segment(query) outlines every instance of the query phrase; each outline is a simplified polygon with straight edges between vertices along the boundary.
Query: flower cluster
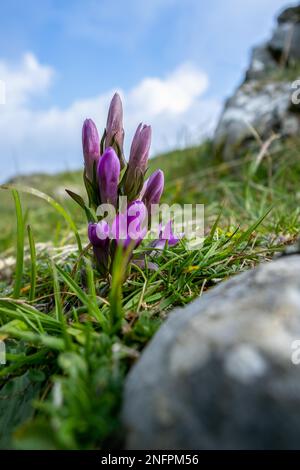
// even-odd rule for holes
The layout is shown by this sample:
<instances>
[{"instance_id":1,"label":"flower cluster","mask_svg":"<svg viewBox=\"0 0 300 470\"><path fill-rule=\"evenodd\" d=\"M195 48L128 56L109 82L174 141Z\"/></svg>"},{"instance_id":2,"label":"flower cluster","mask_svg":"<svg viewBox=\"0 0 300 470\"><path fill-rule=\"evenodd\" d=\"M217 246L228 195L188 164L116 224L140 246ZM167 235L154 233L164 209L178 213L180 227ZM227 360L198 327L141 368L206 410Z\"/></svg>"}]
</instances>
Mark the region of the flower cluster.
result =
<instances>
[{"instance_id":1,"label":"flower cluster","mask_svg":"<svg viewBox=\"0 0 300 470\"><path fill-rule=\"evenodd\" d=\"M151 214L151 206L159 204L164 186L164 175L161 170L157 170L145 181L151 142L151 126L140 124L136 131L131 145L129 159L126 164L123 147L124 141L123 116L123 109L120 97L116 92L110 104L105 131L100 141L96 124L89 118L84 121L82 133L82 140L84 160L84 181L90 203L86 206L81 197L69 191L70 196L84 209L88 219L88 236L93 249L99 271L104 274L110 271L116 249L120 245L131 256L133 251L143 240L148 230L149 224L148 214ZM164 228L160 227L159 239L151 244L153 248L163 248L167 241L173 246L177 241L172 232L171 223ZM127 202L126 208L120 207L120 200L125 197ZM110 218L106 217L109 207L113 209L113 213Z\"/></svg>"}]
</instances>

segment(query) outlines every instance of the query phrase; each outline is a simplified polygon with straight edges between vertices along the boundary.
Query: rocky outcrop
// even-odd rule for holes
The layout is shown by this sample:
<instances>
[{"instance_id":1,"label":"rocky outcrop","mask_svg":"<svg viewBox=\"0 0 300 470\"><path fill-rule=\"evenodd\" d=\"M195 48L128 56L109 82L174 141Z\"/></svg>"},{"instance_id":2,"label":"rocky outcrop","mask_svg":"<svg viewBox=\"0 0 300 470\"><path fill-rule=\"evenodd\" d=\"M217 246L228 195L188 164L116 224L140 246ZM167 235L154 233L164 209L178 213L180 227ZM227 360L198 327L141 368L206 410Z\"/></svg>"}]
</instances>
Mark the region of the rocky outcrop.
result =
<instances>
[{"instance_id":1,"label":"rocky outcrop","mask_svg":"<svg viewBox=\"0 0 300 470\"><path fill-rule=\"evenodd\" d=\"M300 60L300 4L299 6L286 9L278 16L278 25L268 45L270 52L277 61L279 61L285 53L287 61Z\"/></svg>"},{"instance_id":2,"label":"rocky outcrop","mask_svg":"<svg viewBox=\"0 0 300 470\"><path fill-rule=\"evenodd\" d=\"M226 160L235 158L245 146L244 144L255 140L256 131L262 140L267 140L274 132L283 137L299 134L300 128L300 105L292 103L292 93L296 90L292 89L292 84L300 75L300 6L286 9L278 18L277 24L272 37L268 42L255 48L252 53L250 64L243 83L238 88L232 97L227 100L215 133L215 151Z\"/></svg>"},{"instance_id":3,"label":"rocky outcrop","mask_svg":"<svg viewBox=\"0 0 300 470\"><path fill-rule=\"evenodd\" d=\"M127 437L127 447L131 449L250 449L282 448L286 449L299 448L300 440L300 335L300 255L294 254L262 265L254 270L239 275L219 285L185 308L174 311L158 332L128 376L125 391L123 418Z\"/></svg>"}]
</instances>

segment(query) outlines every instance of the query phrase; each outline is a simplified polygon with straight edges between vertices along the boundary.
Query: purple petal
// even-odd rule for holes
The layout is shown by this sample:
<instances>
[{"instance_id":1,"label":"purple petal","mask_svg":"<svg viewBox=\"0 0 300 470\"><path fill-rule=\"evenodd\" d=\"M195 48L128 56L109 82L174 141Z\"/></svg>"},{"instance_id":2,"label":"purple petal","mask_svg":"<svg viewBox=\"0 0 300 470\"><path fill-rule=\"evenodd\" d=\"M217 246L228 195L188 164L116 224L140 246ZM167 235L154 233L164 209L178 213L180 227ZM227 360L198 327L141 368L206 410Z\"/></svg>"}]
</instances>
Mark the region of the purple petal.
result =
<instances>
[{"instance_id":1,"label":"purple petal","mask_svg":"<svg viewBox=\"0 0 300 470\"><path fill-rule=\"evenodd\" d=\"M124 131L123 128L123 111L122 102L120 96L116 92L111 101L109 109L107 121L106 130L105 148L111 147L115 142L123 154Z\"/></svg>"},{"instance_id":2,"label":"purple petal","mask_svg":"<svg viewBox=\"0 0 300 470\"><path fill-rule=\"evenodd\" d=\"M92 183L93 179L93 171L94 163L98 164L97 163L100 157L100 142L98 132L95 123L90 119L85 119L82 130L82 142L86 173L88 178Z\"/></svg>"},{"instance_id":3,"label":"purple petal","mask_svg":"<svg viewBox=\"0 0 300 470\"><path fill-rule=\"evenodd\" d=\"M97 173L98 173L98 179L100 191L101 203L109 203L116 207L118 199L118 188L120 172L120 161L113 148L109 147L104 153L99 162Z\"/></svg>"},{"instance_id":4,"label":"purple petal","mask_svg":"<svg viewBox=\"0 0 300 470\"><path fill-rule=\"evenodd\" d=\"M134 170L132 169L138 168L144 173L146 172L150 147L151 145L151 126L144 125L140 123L135 133L132 143L130 151L129 164L129 170Z\"/></svg>"},{"instance_id":5,"label":"purple petal","mask_svg":"<svg viewBox=\"0 0 300 470\"><path fill-rule=\"evenodd\" d=\"M169 247L174 246L179 242L180 238L176 237L173 232L172 227L172 221L170 220L165 226L162 230L161 224L160 227L159 239L154 241L151 246L157 249L163 249L166 245L167 242Z\"/></svg>"},{"instance_id":6,"label":"purple petal","mask_svg":"<svg viewBox=\"0 0 300 470\"><path fill-rule=\"evenodd\" d=\"M118 244L122 245L126 249L131 243L133 248L138 246L145 236L147 232L147 211L145 206L142 201L133 201L128 207L126 213L118 214L115 219L112 225L112 233Z\"/></svg>"},{"instance_id":7,"label":"purple petal","mask_svg":"<svg viewBox=\"0 0 300 470\"><path fill-rule=\"evenodd\" d=\"M106 221L101 221L97 223L90 223L88 226L88 236L90 241L93 246L102 246L104 241L106 241L109 237L110 232L109 227L109 226Z\"/></svg>"},{"instance_id":8,"label":"purple petal","mask_svg":"<svg viewBox=\"0 0 300 470\"><path fill-rule=\"evenodd\" d=\"M133 262L134 264L143 269L147 268L146 267L150 270L154 271L158 271L159 269L158 265L155 263L148 261L146 265L146 263L144 259L134 259Z\"/></svg>"},{"instance_id":9,"label":"purple petal","mask_svg":"<svg viewBox=\"0 0 300 470\"><path fill-rule=\"evenodd\" d=\"M94 224L90 223L88 226L88 236L91 243L93 247L94 254L99 270L105 274L108 270L109 254L109 242L110 244L109 235L109 225L104 221L99 222Z\"/></svg>"},{"instance_id":10,"label":"purple petal","mask_svg":"<svg viewBox=\"0 0 300 470\"><path fill-rule=\"evenodd\" d=\"M142 196L142 200L145 204L150 215L151 211L151 205L159 204L161 196L163 192L164 186L164 173L158 169L153 173L145 183L146 184L142 191L143 192Z\"/></svg>"}]
</instances>

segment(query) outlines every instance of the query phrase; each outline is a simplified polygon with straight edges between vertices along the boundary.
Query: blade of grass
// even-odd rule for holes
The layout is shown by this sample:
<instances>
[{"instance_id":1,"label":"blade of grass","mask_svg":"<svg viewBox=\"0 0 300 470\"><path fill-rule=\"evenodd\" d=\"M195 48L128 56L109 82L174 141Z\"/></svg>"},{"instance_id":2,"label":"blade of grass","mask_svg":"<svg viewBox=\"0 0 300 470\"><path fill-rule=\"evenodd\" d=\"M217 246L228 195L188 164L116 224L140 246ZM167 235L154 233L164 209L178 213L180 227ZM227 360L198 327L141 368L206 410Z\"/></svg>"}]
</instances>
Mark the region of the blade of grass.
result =
<instances>
[{"instance_id":1,"label":"blade of grass","mask_svg":"<svg viewBox=\"0 0 300 470\"><path fill-rule=\"evenodd\" d=\"M60 290L57 272L54 262L53 261L51 262L53 277L53 284L55 303L55 307L56 317L57 321L59 321L62 329L63 337L65 341L67 351L72 349L72 342L68 334L67 329L66 320L64 316L62 303Z\"/></svg>"},{"instance_id":2,"label":"blade of grass","mask_svg":"<svg viewBox=\"0 0 300 470\"><path fill-rule=\"evenodd\" d=\"M53 276L53 285L55 304L55 314L56 320L60 322L61 324L64 320L63 315L63 309L60 294L59 282L58 280L57 271L54 263L52 260L51 264Z\"/></svg>"},{"instance_id":3,"label":"blade of grass","mask_svg":"<svg viewBox=\"0 0 300 470\"><path fill-rule=\"evenodd\" d=\"M24 223L21 203L18 191L12 190L15 206L17 222L17 243L16 264L15 281L14 286L13 297L17 299L20 297L20 294L22 282L23 269L24 257Z\"/></svg>"},{"instance_id":4,"label":"blade of grass","mask_svg":"<svg viewBox=\"0 0 300 470\"><path fill-rule=\"evenodd\" d=\"M31 265L31 273L30 277L31 279L30 284L30 288L29 301L33 301L35 297L36 283L37 268L36 261L36 252L34 238L32 230L30 225L28 225L27 228L29 244L30 249Z\"/></svg>"},{"instance_id":5,"label":"blade of grass","mask_svg":"<svg viewBox=\"0 0 300 470\"><path fill-rule=\"evenodd\" d=\"M43 327L48 333L52 332L59 333L61 330L60 323L56 319L49 315L41 312L30 306L26 304L16 301L12 299L0 299L0 319L3 317L7 317L11 319L19 319L23 321L23 315L38 326L42 331Z\"/></svg>"},{"instance_id":6,"label":"blade of grass","mask_svg":"<svg viewBox=\"0 0 300 470\"><path fill-rule=\"evenodd\" d=\"M250 237L252 234L267 216L270 213L273 208L274 207L271 207L256 221L243 233L242 234L236 242L236 245L240 245L241 243L247 241L249 244Z\"/></svg>"},{"instance_id":7,"label":"blade of grass","mask_svg":"<svg viewBox=\"0 0 300 470\"><path fill-rule=\"evenodd\" d=\"M206 239L206 243L211 243L212 239L213 241L214 236L219 224L222 215L222 211L223 209L222 207L213 225L207 238Z\"/></svg>"},{"instance_id":8,"label":"blade of grass","mask_svg":"<svg viewBox=\"0 0 300 470\"><path fill-rule=\"evenodd\" d=\"M60 338L48 335L37 334L30 331L23 331L10 325L11 324L7 324L0 328L0 331L6 333L10 336L17 339L40 346L45 346L51 349L61 351L65 351L65 344L62 338Z\"/></svg>"},{"instance_id":9,"label":"blade of grass","mask_svg":"<svg viewBox=\"0 0 300 470\"><path fill-rule=\"evenodd\" d=\"M120 329L122 321L124 314L122 304L122 287L124 282L128 261L131 251L131 247L130 245L124 254L123 246L118 246L115 253L112 271L112 280L110 292L109 296L110 306L110 319L112 332L116 332Z\"/></svg>"}]
</instances>

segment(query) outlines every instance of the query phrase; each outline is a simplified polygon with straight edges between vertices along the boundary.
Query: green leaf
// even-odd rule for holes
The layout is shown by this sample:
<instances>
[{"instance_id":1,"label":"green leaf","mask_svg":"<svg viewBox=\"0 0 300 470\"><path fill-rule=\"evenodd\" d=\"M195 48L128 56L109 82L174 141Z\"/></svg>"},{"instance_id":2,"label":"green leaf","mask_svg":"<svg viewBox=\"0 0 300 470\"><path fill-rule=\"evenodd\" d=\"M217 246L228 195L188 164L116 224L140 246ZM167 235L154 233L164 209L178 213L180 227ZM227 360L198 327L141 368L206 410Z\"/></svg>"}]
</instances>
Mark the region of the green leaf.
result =
<instances>
[{"instance_id":1,"label":"green leaf","mask_svg":"<svg viewBox=\"0 0 300 470\"><path fill-rule=\"evenodd\" d=\"M95 184L94 184L87 178L86 173L84 170L83 174L83 178L85 186L88 196L89 202L89 206L96 207L97 207L99 202L99 198L97 193L95 189ZM95 175L94 178L95 180Z\"/></svg>"},{"instance_id":2,"label":"green leaf","mask_svg":"<svg viewBox=\"0 0 300 470\"><path fill-rule=\"evenodd\" d=\"M82 197L79 195L75 193L70 190L66 189L67 194L84 210L87 218L88 222L96 222L97 220L95 216L92 212L89 207L87 207Z\"/></svg>"}]
</instances>

